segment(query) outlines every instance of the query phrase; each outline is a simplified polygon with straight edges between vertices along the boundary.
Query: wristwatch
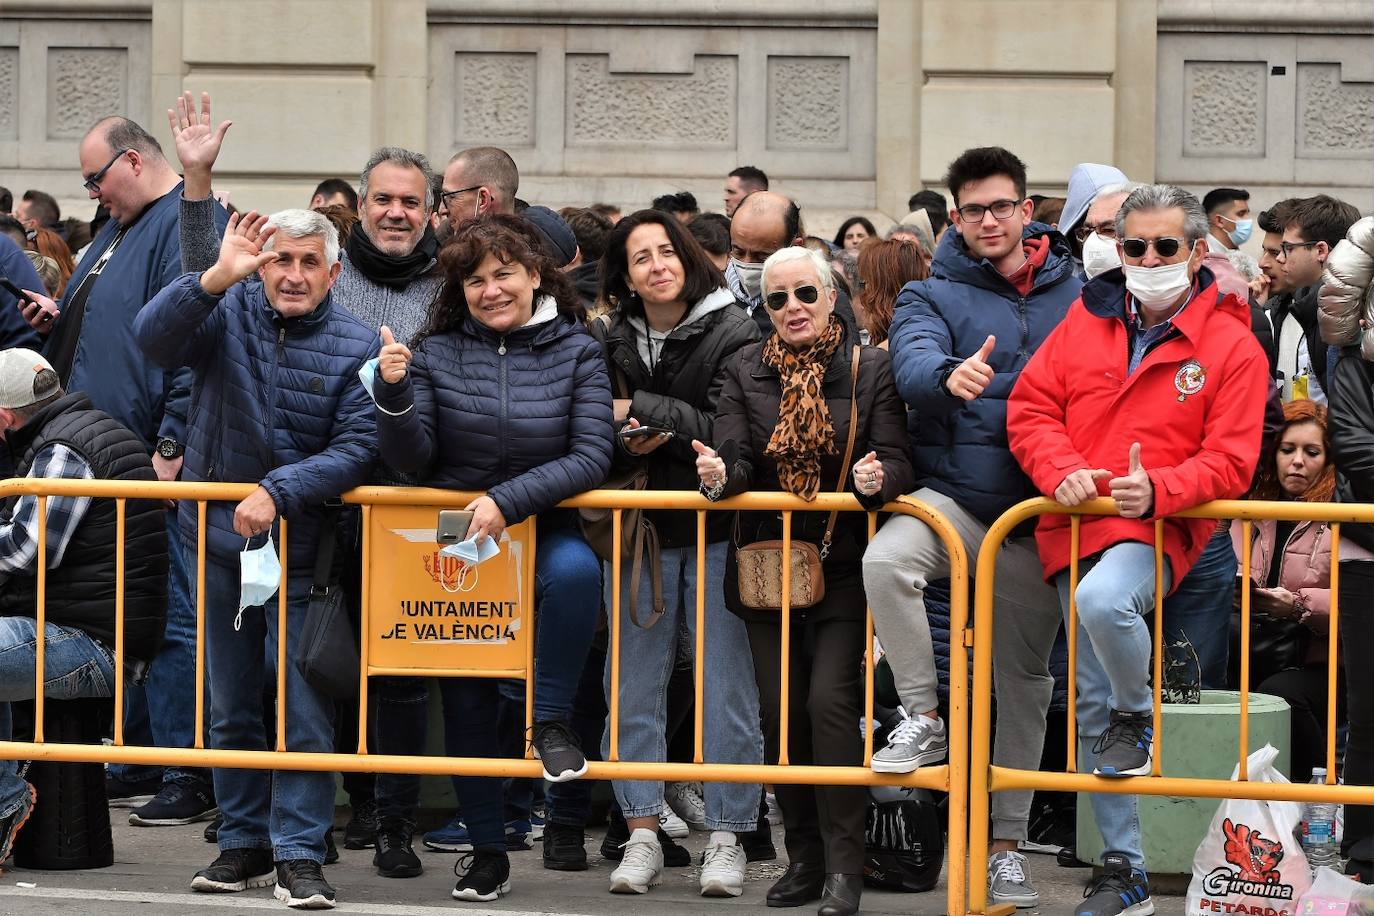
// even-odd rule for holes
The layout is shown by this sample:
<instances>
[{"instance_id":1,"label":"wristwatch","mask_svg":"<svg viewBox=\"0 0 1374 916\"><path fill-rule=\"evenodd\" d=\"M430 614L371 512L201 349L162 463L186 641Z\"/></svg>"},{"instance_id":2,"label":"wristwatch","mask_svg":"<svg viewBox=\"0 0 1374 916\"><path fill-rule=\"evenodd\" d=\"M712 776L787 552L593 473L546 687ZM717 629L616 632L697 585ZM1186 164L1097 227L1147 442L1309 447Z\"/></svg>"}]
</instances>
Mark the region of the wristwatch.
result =
<instances>
[{"instance_id":1,"label":"wristwatch","mask_svg":"<svg viewBox=\"0 0 1374 916\"><path fill-rule=\"evenodd\" d=\"M185 449L184 445L171 437L160 437L156 444L156 450L159 456L167 460L174 460L183 456Z\"/></svg>"}]
</instances>

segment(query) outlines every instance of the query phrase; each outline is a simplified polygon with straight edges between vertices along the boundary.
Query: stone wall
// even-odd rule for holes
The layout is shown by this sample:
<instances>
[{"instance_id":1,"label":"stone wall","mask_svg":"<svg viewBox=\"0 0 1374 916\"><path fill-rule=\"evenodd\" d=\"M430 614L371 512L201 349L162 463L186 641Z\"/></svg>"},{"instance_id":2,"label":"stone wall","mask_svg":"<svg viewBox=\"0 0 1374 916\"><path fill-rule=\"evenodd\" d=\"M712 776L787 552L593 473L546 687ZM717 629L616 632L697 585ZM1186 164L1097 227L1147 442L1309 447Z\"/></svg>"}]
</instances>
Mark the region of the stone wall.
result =
<instances>
[{"instance_id":1,"label":"stone wall","mask_svg":"<svg viewBox=\"0 0 1374 916\"><path fill-rule=\"evenodd\" d=\"M5 0L0 6L0 185L50 189L74 214L89 214L76 165L76 142L87 125L105 112L123 111L169 141L163 111L183 88L213 92L217 116L234 119L218 182L238 203L269 209L303 203L316 180L333 174L353 179L370 150L385 143L424 149L438 165L463 146L494 143L510 150L522 170L522 197L554 205L599 200L635 208L668 191L692 190L705 207L718 208L724 173L740 163L759 165L802 204L812 231L828 231L851 211L898 218L912 190L937 185L949 160L967 146L999 143L1026 159L1034 191L1059 192L1076 161L1114 162L1134 178L1177 181L1198 189L1226 183L1252 187L1261 206L1290 193L1326 189L1374 209L1374 3L1362 0L836 0L290 0Z\"/></svg>"}]
</instances>

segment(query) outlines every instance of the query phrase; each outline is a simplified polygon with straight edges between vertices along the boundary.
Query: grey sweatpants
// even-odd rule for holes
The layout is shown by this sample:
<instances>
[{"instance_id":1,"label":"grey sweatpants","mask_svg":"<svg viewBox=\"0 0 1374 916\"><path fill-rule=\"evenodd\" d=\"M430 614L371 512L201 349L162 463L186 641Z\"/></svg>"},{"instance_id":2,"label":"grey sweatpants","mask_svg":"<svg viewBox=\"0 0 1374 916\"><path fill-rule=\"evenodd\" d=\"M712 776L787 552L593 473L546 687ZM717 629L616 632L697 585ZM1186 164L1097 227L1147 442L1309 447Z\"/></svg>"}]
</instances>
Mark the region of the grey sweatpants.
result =
<instances>
[{"instance_id":1,"label":"grey sweatpants","mask_svg":"<svg viewBox=\"0 0 1374 916\"><path fill-rule=\"evenodd\" d=\"M1032 771L1039 768L1053 683L1047 664L1062 617L1057 591L1045 581L1033 537L1004 541L996 566L993 642L994 688L997 704L993 765ZM889 661L899 696L909 713L925 712L937 707L937 676L931 635L924 602L926 584L949 575L949 561L943 542L922 520L896 514L884 524L866 550L863 562L864 584L879 640ZM911 494L949 519L965 546L972 576L987 526L947 496L927 488ZM995 793L991 802L993 839L1025 840L1032 797L1029 791ZM958 634L953 635L954 651L960 651Z\"/></svg>"}]
</instances>

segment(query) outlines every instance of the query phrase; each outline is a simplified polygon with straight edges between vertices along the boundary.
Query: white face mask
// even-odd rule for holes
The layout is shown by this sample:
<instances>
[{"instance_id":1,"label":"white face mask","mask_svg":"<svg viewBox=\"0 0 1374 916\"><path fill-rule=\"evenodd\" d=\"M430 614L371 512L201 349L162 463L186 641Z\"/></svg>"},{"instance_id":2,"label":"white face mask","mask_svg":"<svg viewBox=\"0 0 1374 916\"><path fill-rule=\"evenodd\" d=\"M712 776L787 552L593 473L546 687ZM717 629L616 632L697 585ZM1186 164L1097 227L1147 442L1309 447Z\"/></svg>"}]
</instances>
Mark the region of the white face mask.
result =
<instances>
[{"instance_id":1,"label":"white face mask","mask_svg":"<svg viewBox=\"0 0 1374 916\"><path fill-rule=\"evenodd\" d=\"M483 536L480 541L476 538L470 538L459 543L446 546L439 551L442 555L455 557L472 566L477 565L499 554L500 548L496 540L489 536Z\"/></svg>"},{"instance_id":2,"label":"white face mask","mask_svg":"<svg viewBox=\"0 0 1374 916\"><path fill-rule=\"evenodd\" d=\"M1191 279L1188 273L1189 261L1185 260L1177 263L1150 268L1128 265L1124 266L1127 289L1142 306L1157 309L1166 307L1180 298L1190 287Z\"/></svg>"},{"instance_id":3,"label":"white face mask","mask_svg":"<svg viewBox=\"0 0 1374 916\"><path fill-rule=\"evenodd\" d=\"M1104 238L1094 231L1083 243L1083 260L1084 270L1089 280L1109 270L1122 266L1115 240Z\"/></svg>"},{"instance_id":4,"label":"white face mask","mask_svg":"<svg viewBox=\"0 0 1374 916\"><path fill-rule=\"evenodd\" d=\"M762 274L763 268L762 264L750 264L732 258L731 263L745 293L750 300L756 300L762 297Z\"/></svg>"},{"instance_id":5,"label":"white face mask","mask_svg":"<svg viewBox=\"0 0 1374 916\"><path fill-rule=\"evenodd\" d=\"M243 610L263 605L275 595L279 587L281 574L281 567L271 535L267 535L265 546L254 549L249 547L250 541L245 541L245 548L241 553L241 589L239 611L235 621L235 630L240 629Z\"/></svg>"}]
</instances>

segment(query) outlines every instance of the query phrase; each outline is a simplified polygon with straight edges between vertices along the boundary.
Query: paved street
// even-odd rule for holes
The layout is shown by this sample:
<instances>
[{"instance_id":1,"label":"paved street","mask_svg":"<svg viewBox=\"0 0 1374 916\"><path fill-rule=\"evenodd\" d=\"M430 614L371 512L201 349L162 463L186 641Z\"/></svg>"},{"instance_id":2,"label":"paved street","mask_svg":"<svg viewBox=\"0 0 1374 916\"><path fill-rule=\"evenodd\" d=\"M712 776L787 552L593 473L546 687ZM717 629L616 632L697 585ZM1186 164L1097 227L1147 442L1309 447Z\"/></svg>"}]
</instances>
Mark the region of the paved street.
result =
<instances>
[{"instance_id":1,"label":"paved street","mask_svg":"<svg viewBox=\"0 0 1374 916\"><path fill-rule=\"evenodd\" d=\"M394 915L446 912L556 914L709 914L725 908L737 916L778 912L763 907L763 893L782 868L779 862L750 865L744 897L732 900L707 900L697 895L695 869L670 869L663 885L646 897L612 896L605 891L612 864L599 859L599 830L587 844L593 866L585 873L552 873L541 868L538 843L533 851L512 853L514 893L494 905L462 904L450 899L455 855L420 851L427 872L414 880L389 880L377 876L371 867L371 851L341 851L342 859L325 872L340 894L338 913ZM114 811L116 860L112 868L80 872L36 872L13 868L0 876L0 916L79 913L106 916L154 916L232 914L286 909L265 888L227 897L190 893L189 878L212 858L215 850L201 839L203 825L165 828L133 828L126 825L126 811ZM1045 904L1027 914L1070 914L1081 893L1086 871L1061 869L1047 856L1030 856L1031 867ZM863 900L863 913L932 916L945 913L943 881L938 892L910 895L866 891ZM1178 916L1184 911L1182 898L1155 895L1157 913ZM695 853L704 846L707 834L695 833L685 841ZM20 882L37 885L31 889L17 886ZM809 907L795 912L815 912Z\"/></svg>"}]
</instances>

